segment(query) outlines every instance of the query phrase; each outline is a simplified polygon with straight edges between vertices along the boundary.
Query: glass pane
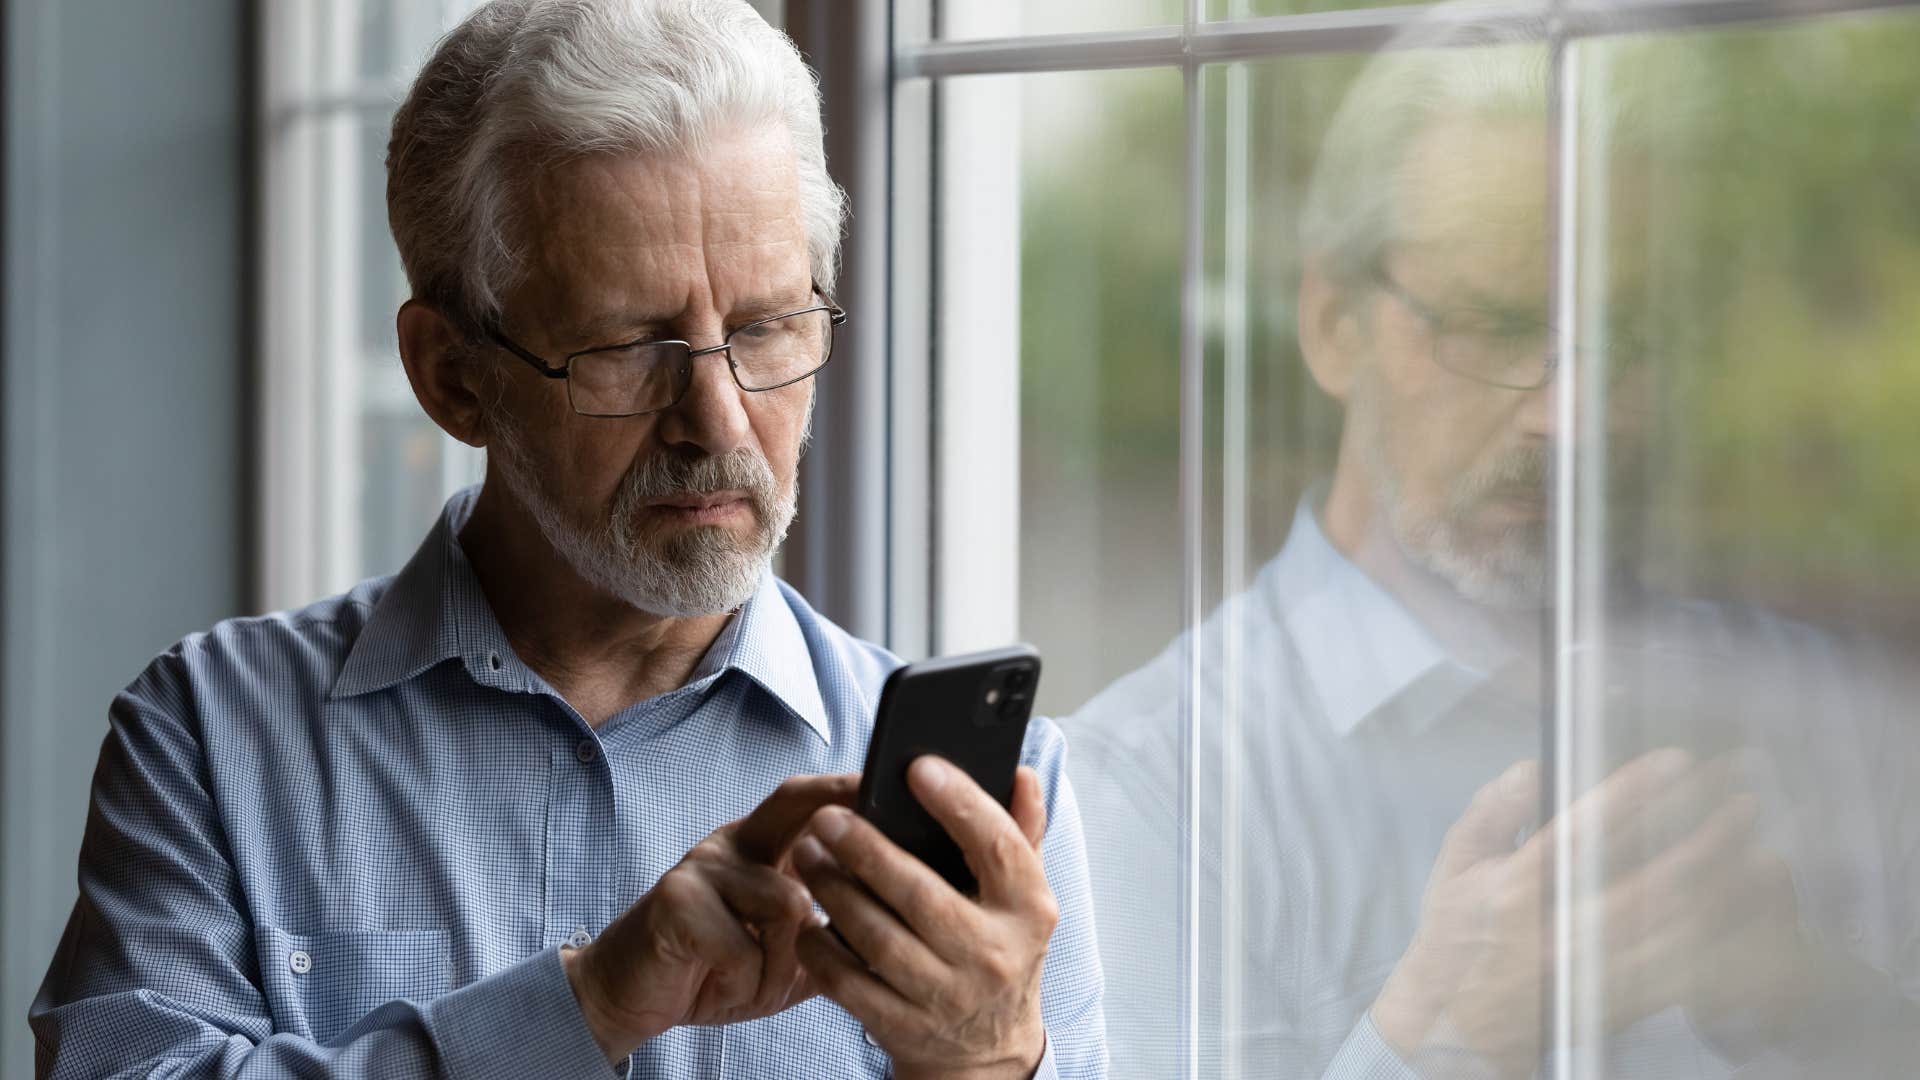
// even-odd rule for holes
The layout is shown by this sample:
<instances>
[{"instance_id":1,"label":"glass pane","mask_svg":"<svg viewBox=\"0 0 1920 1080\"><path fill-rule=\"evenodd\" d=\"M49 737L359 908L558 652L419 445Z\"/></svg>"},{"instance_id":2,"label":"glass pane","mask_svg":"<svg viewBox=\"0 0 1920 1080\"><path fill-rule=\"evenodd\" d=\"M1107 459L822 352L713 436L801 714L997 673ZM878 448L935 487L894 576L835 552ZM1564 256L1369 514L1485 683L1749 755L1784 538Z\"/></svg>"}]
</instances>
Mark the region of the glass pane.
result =
<instances>
[{"instance_id":1,"label":"glass pane","mask_svg":"<svg viewBox=\"0 0 1920 1080\"><path fill-rule=\"evenodd\" d=\"M947 39L972 39L1010 37L1037 34L1122 30L1182 24L1186 0L935 0L934 18L938 36Z\"/></svg>"},{"instance_id":2,"label":"glass pane","mask_svg":"<svg viewBox=\"0 0 1920 1080\"><path fill-rule=\"evenodd\" d=\"M1529 1075L1544 1056L1551 981L1538 949L1550 902L1551 845L1514 850L1545 796L1534 787L1496 783L1517 764L1541 759L1545 625L1550 389L1513 390L1459 375L1440 364L1439 327L1537 328L1548 320L1547 50L1537 42L1468 49L1484 32L1420 29L1432 48L1230 65L1204 72L1206 257L1205 488L1200 596L1206 623L1081 706L1068 721L1096 885L1115 1076L1174 1077L1195 1059L1201 1076L1398 1075L1403 1061L1425 1075ZM1195 877L1162 882L1137 867L1177 861ZM1485 368L1464 337L1444 354ZM1197 956L1166 937L1191 924ZM1157 816L1189 826L1171 837L1150 825ZM1190 737L1191 772L1172 769ZM1475 952L1484 940L1511 952Z\"/></svg>"},{"instance_id":3,"label":"glass pane","mask_svg":"<svg viewBox=\"0 0 1920 1080\"><path fill-rule=\"evenodd\" d=\"M1920 336L1913 289L1920 280L1920 130L1915 124L1920 16L1898 13L1810 21L1786 27L1601 40L1580 47L1579 339L1613 359L1573 373L1585 426L1607 442L1575 476L1576 553L1571 768L1583 788L1650 748L1678 747L1691 761L1640 808L1597 830L1592 859L1575 861L1570 912L1606 911L1576 953L1572 1005L1592 1069L1612 1075L1657 1053L1672 1063L1665 1075L1724 1075L1729 1064L1763 1062L1783 1075L1895 1075L1908 1070L1920 1025L1920 891L1916 891L1915 678L1920 662L1920 557L1912 536L1920 490ZM1619 371L1620 338L1640 341L1641 366Z\"/></svg>"},{"instance_id":4,"label":"glass pane","mask_svg":"<svg viewBox=\"0 0 1920 1080\"><path fill-rule=\"evenodd\" d=\"M1045 657L1037 711L1058 717L1074 710L1164 649L1182 627L1183 544L1180 517L1180 268L1184 240L1182 86L1177 70L961 78L941 84L941 222L938 480L941 542L936 547L938 652L1023 638ZM1174 799L1131 815L1137 848L1095 848L1090 865L1096 897L1127 891L1141 955L1157 987L1175 987L1187 955L1180 935L1185 817ZM1158 730L1131 730L1101 709L1073 731L1070 764L1088 830L1131 790L1124 781L1141 770L1176 788L1184 768L1178 722ZM1176 1055L1182 1028L1177 1012L1116 1013L1109 996L1108 1031L1126 1030ZM1004 624L978 604L1001 586L1001 573L1017 580ZM1136 702L1137 708L1177 710L1165 695ZM997 543L1007 553L1003 570L982 553ZM1143 748L1125 743L1135 733L1153 741ZM962 604L975 614L970 622L952 616Z\"/></svg>"},{"instance_id":5,"label":"glass pane","mask_svg":"<svg viewBox=\"0 0 1920 1080\"><path fill-rule=\"evenodd\" d=\"M1179 624L1181 566L1178 506L1179 268L1183 240L1180 88L1177 73L1156 71L1027 77L1022 88L1020 295L1020 633L1041 647L1048 661L1041 706L1055 714L1149 657ZM1128 589L1110 587L1124 567Z\"/></svg>"},{"instance_id":6,"label":"glass pane","mask_svg":"<svg viewBox=\"0 0 1920 1080\"><path fill-rule=\"evenodd\" d=\"M358 375L344 384L355 388L356 458L335 460L332 467L354 470L350 490L357 490L357 553L350 571L352 579L395 572L411 557L451 491L479 479L483 456L446 435L425 415L412 392L397 354L394 315L410 293L386 221L384 156L389 127L385 117L367 117L357 122L353 142L334 142L354 148L356 159L344 174L357 179L353 197L336 204L351 219L341 223L340 236L351 239L349 280L334 283L336 312L358 328L350 338Z\"/></svg>"},{"instance_id":7,"label":"glass pane","mask_svg":"<svg viewBox=\"0 0 1920 1080\"><path fill-rule=\"evenodd\" d=\"M479 0L359 0L357 7L357 70L363 78L376 82L387 80L410 81L442 33L479 4Z\"/></svg>"}]
</instances>

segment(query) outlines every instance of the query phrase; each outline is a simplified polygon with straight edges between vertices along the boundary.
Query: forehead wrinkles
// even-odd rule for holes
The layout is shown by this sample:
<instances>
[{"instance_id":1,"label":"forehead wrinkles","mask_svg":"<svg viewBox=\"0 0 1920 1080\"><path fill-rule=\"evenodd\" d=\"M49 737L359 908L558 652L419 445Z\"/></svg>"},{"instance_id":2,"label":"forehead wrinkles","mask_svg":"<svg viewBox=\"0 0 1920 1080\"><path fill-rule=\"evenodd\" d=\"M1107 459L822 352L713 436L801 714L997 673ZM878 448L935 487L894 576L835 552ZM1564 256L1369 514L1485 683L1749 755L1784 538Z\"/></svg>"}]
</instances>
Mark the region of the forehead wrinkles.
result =
<instances>
[{"instance_id":1,"label":"forehead wrinkles","mask_svg":"<svg viewBox=\"0 0 1920 1080\"><path fill-rule=\"evenodd\" d=\"M688 305L711 284L721 307L737 299L720 293L764 288L764 283L724 280L727 274L758 276L782 272L790 261L805 266L808 248L798 189L798 172L783 131L749 133L705 144L701 151L581 158L534 187L530 264L553 285L570 293L566 304L612 289L631 304L630 287L651 284L648 299L666 314Z\"/></svg>"},{"instance_id":2,"label":"forehead wrinkles","mask_svg":"<svg viewBox=\"0 0 1920 1080\"><path fill-rule=\"evenodd\" d=\"M1506 288L1545 287L1548 191L1546 130L1535 122L1488 120L1443 121L1421 133L1410 150L1396 183L1395 214L1399 245L1430 250L1447 262L1450 273Z\"/></svg>"}]
</instances>

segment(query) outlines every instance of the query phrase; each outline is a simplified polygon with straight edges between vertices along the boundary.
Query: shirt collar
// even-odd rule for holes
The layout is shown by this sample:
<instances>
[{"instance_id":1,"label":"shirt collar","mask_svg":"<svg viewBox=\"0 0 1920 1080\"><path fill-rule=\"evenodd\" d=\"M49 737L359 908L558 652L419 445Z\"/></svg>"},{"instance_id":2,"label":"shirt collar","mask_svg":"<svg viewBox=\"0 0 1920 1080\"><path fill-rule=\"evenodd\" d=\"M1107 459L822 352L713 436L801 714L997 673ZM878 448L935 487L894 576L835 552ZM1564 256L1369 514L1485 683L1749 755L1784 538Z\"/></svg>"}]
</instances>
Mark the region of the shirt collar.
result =
<instances>
[{"instance_id":1,"label":"shirt collar","mask_svg":"<svg viewBox=\"0 0 1920 1080\"><path fill-rule=\"evenodd\" d=\"M476 682L506 690L526 691L537 679L514 655L459 544L458 535L471 513L479 489L476 485L453 495L418 550L381 596L349 653L330 694L334 699L376 691L401 683L446 660L459 658ZM830 727L807 643L785 591L769 570L705 655L688 682L699 682L733 669L749 677L830 744Z\"/></svg>"},{"instance_id":2,"label":"shirt collar","mask_svg":"<svg viewBox=\"0 0 1920 1080\"><path fill-rule=\"evenodd\" d=\"M1483 677L1457 664L1408 611L1333 546L1318 525L1311 493L1298 507L1287 542L1265 574L1264 588L1299 655L1307 683L1334 735L1349 736L1363 721L1395 714L1416 725L1430 722L1483 681Z\"/></svg>"},{"instance_id":3,"label":"shirt collar","mask_svg":"<svg viewBox=\"0 0 1920 1080\"><path fill-rule=\"evenodd\" d=\"M445 660L460 657L477 681L498 685L512 653L457 539L470 514L479 489L473 486L452 496L426 538L378 601L352 647L330 694L339 698L380 690L407 680Z\"/></svg>"},{"instance_id":4,"label":"shirt collar","mask_svg":"<svg viewBox=\"0 0 1920 1080\"><path fill-rule=\"evenodd\" d=\"M789 598L770 570L766 572L754 594L739 609L699 663L690 682L731 669L750 678L796 717L806 723L825 742L831 744L830 727L811 653Z\"/></svg>"}]
</instances>

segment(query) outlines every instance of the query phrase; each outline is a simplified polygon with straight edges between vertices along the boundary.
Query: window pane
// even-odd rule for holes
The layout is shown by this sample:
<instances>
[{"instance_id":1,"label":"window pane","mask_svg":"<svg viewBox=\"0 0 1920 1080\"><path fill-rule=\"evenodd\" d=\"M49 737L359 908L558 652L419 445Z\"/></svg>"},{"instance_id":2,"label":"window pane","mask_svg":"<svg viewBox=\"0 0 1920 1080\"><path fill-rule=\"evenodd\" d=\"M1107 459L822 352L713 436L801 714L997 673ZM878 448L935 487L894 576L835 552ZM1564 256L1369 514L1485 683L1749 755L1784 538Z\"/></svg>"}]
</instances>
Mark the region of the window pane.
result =
<instances>
[{"instance_id":1,"label":"window pane","mask_svg":"<svg viewBox=\"0 0 1920 1080\"><path fill-rule=\"evenodd\" d=\"M1178 507L1179 259L1183 239L1180 86L1174 71L1029 76L1022 87L1020 352L1021 634L1043 648L1048 664L1041 702L1051 713L1084 700L1091 692L1152 655L1179 625L1181 556Z\"/></svg>"},{"instance_id":2,"label":"window pane","mask_svg":"<svg viewBox=\"0 0 1920 1080\"><path fill-rule=\"evenodd\" d=\"M940 83L937 281L935 651L948 652L1021 638L1036 645L1044 659L1037 712L1061 716L1156 655L1181 629L1183 552L1180 518L1180 267L1184 233L1181 77L1175 70L964 78ZM1176 986L1187 955L1180 937L1183 815L1173 800L1147 809L1142 845L1123 863L1095 861L1095 890L1151 884L1152 895L1134 894L1140 942L1158 984ZM1075 782L1090 809L1121 797L1115 754L1090 742L1085 756L1075 747ZM1133 763L1176 787L1185 767L1177 724ZM1178 1016L1152 1016L1152 1036L1165 1043L1181 1037ZM1127 1021L1109 1011L1109 1031Z\"/></svg>"},{"instance_id":3,"label":"window pane","mask_svg":"<svg viewBox=\"0 0 1920 1080\"><path fill-rule=\"evenodd\" d=\"M479 4L479 0L358 0L357 69L363 78L375 83L388 80L411 80L442 32Z\"/></svg>"},{"instance_id":4,"label":"window pane","mask_svg":"<svg viewBox=\"0 0 1920 1080\"><path fill-rule=\"evenodd\" d=\"M1548 591L1548 478L1542 470L1551 392L1496 385L1520 360L1515 339L1541 350L1548 313L1548 50L1536 41L1463 49L1483 36L1424 29L1432 48L1223 65L1205 72L1208 161L1208 576L1213 614L1194 644L1194 841L1200 926L1198 1046L1203 1075L1395 1074L1403 1061L1422 1074L1533 1074L1551 1014L1549 971L1538 962L1549 874L1527 874L1514 842L1539 811L1540 793L1495 786L1509 768L1540 759L1549 656L1542 633ZM1546 372L1546 355L1535 353L1526 380ZM1482 852L1458 837L1491 835Z\"/></svg>"},{"instance_id":5,"label":"window pane","mask_svg":"<svg viewBox=\"0 0 1920 1080\"><path fill-rule=\"evenodd\" d=\"M1067 724L1099 907L1116 1076L1179 1076L1191 1050L1203 1075L1377 1075L1402 1063L1438 1075L1728 1076L1743 1068L1786 1075L1891 1075L1911 1051L1920 974L1913 702L1920 640L1914 548L1916 371L1911 293L1920 270L1912 55L1920 17L1888 14L1755 29L1607 39L1573 48L1573 165L1556 191L1552 54L1538 42L1463 49L1489 28L1424 29L1380 55L1234 64L1205 72L1206 205L1203 607L1222 600L1202 628L1073 709ZM1563 240L1571 273L1564 307L1553 287ZM1100 277L1127 277L1125 254L1105 252ZM1080 618L1105 633L1105 597ZM1094 437L1109 462L1128 448Z\"/></svg>"},{"instance_id":6,"label":"window pane","mask_svg":"<svg viewBox=\"0 0 1920 1080\"><path fill-rule=\"evenodd\" d=\"M1637 866L1694 865L1685 895L1625 908L1628 887L1604 863L1574 866L1575 905L1615 910L1599 931L1623 942L1664 942L1653 962L1607 946L1576 973L1574 1001L1585 1024L1599 1030L1655 1024L1659 1007L1680 1008L1694 1034L1726 1058L1783 1056L1799 1075L1891 1075L1910 1067L1920 956L1916 887L1914 671L1920 668L1920 563L1912 537L1920 490L1920 361L1913 290L1920 277L1920 145L1912 103L1920 99L1920 17L1899 13L1811 21L1787 27L1611 39L1581 46L1578 246L1581 337L1597 346L1630 333L1646 344L1641 368L1576 373L1587 429L1606 432L1606 453L1589 456L1571 493L1580 528L1573 584L1586 601L1576 625L1570 762L1585 779L1651 747L1679 746L1703 764L1674 787L1700 784L1709 794L1654 839L1617 829L1601 845L1604 860ZM1611 1073L1642 1047L1603 1042L1592 1063Z\"/></svg>"},{"instance_id":7,"label":"window pane","mask_svg":"<svg viewBox=\"0 0 1920 1080\"><path fill-rule=\"evenodd\" d=\"M1181 551L1178 521L1179 271L1182 234L1181 78L1174 70L967 78L943 85L942 126L973 137L945 143L945 209L940 407L950 438L940 464L946 514L970 519L983 511L965 495L966 485L983 484L982 500L1005 488L1015 516L998 535L1018 569L1018 606L1001 630L981 630L983 640L1016 634L1038 645L1047 661L1038 707L1055 713L1078 702L1161 647L1179 627ZM940 599L948 608L1001 583L962 581ZM983 481L1002 451L1013 446L1003 481ZM945 634L940 648L952 649L963 626Z\"/></svg>"},{"instance_id":8,"label":"window pane","mask_svg":"<svg viewBox=\"0 0 1920 1080\"><path fill-rule=\"evenodd\" d=\"M451 491L479 479L483 455L447 436L428 418L415 398L398 357L394 315L410 293L386 223L384 154L390 126L384 116L364 118L357 125L356 197L341 206L353 219L342 232L358 241L352 249L352 282L342 282L341 315L351 317L360 331L351 339L358 354L350 358L358 367L353 424L358 428L357 459L336 460L333 468L353 469L357 500L357 560L349 570L353 579L398 571L412 555Z\"/></svg>"}]
</instances>

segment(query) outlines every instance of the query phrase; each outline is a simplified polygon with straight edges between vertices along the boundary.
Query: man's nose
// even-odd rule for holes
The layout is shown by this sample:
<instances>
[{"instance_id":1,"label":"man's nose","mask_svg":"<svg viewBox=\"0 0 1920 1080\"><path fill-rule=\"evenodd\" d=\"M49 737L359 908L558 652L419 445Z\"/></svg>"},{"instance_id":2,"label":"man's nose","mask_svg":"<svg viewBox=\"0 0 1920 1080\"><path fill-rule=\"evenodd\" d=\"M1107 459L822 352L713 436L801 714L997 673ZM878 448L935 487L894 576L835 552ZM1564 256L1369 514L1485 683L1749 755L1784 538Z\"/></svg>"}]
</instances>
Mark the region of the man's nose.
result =
<instances>
[{"instance_id":1,"label":"man's nose","mask_svg":"<svg viewBox=\"0 0 1920 1080\"><path fill-rule=\"evenodd\" d=\"M1557 403L1558 385L1562 373L1554 370L1543 384L1528 390L1520 391L1521 399L1517 406L1516 424L1522 434L1547 439L1554 437L1558 430Z\"/></svg>"},{"instance_id":2,"label":"man's nose","mask_svg":"<svg viewBox=\"0 0 1920 1080\"><path fill-rule=\"evenodd\" d=\"M661 414L660 435L669 445L694 445L712 455L718 455L743 444L748 438L750 429L745 396L732 374L729 353L722 349L692 356L688 387L678 402Z\"/></svg>"}]
</instances>

